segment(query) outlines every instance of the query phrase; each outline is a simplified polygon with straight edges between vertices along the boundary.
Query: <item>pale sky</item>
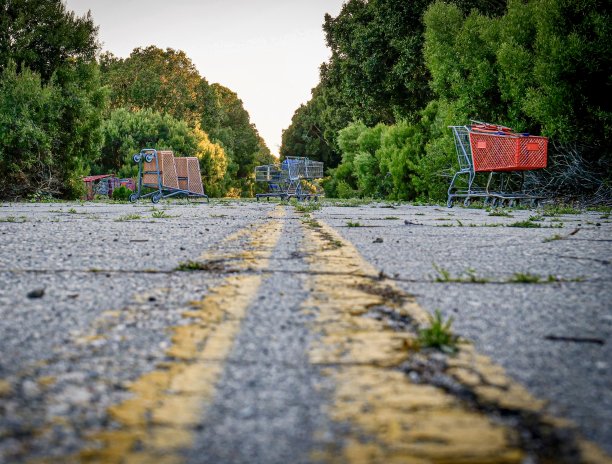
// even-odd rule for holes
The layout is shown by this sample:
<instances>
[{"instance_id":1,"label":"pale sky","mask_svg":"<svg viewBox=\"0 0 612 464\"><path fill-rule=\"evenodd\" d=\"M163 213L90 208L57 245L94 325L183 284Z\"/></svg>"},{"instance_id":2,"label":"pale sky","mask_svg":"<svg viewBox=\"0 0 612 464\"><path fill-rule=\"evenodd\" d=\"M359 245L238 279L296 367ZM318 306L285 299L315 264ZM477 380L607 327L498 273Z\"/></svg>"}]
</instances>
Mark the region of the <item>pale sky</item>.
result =
<instances>
[{"instance_id":1,"label":"pale sky","mask_svg":"<svg viewBox=\"0 0 612 464\"><path fill-rule=\"evenodd\" d=\"M319 65L329 58L322 29L325 12L337 17L344 0L120 0L66 0L67 7L80 15L91 9L95 24L99 25L99 37L104 49L120 57L127 57L133 49L140 46L155 45L163 49L169 47L182 50L191 58L201 75L211 83L220 83L236 92L271 151L277 156L280 147L282 130L289 126L293 112L310 98L310 90L317 85L319 78Z\"/></svg>"}]
</instances>

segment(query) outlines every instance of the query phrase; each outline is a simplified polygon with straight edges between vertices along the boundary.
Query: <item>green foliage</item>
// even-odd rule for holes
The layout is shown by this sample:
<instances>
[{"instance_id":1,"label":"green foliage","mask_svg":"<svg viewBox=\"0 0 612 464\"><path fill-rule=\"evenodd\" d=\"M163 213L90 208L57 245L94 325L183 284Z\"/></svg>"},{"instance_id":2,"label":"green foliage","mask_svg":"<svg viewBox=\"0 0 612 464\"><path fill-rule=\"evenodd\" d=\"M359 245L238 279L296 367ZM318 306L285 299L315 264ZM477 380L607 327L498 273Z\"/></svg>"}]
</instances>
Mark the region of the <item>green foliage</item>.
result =
<instances>
[{"instance_id":1,"label":"green foliage","mask_svg":"<svg viewBox=\"0 0 612 464\"><path fill-rule=\"evenodd\" d=\"M507 223L507 227L526 228L539 228L542 226L538 223L530 220L526 220L524 221L518 221L508 224Z\"/></svg>"},{"instance_id":2,"label":"green foliage","mask_svg":"<svg viewBox=\"0 0 612 464\"><path fill-rule=\"evenodd\" d=\"M206 80L200 76L195 66L183 51L168 48L164 50L154 46L150 46L143 48L137 48L125 59L117 58L109 52L102 54L101 61L104 82L111 90L112 108L126 108L136 111L146 108L162 112L193 125L200 120L202 111L212 93Z\"/></svg>"},{"instance_id":3,"label":"green foliage","mask_svg":"<svg viewBox=\"0 0 612 464\"><path fill-rule=\"evenodd\" d=\"M438 275L434 279L435 282L444 283L473 283L480 284L489 282L490 281L486 278L476 276L476 272L474 269L470 268L463 272L464 276L457 276L459 277L452 276L450 272L446 269L434 263L432 264Z\"/></svg>"},{"instance_id":4,"label":"green foliage","mask_svg":"<svg viewBox=\"0 0 612 464\"><path fill-rule=\"evenodd\" d=\"M455 353L458 349L459 337L453 333L451 328L453 321L452 316L445 321L439 310L436 310L433 316L429 315L430 326L423 329L419 330L419 339L418 337L419 346L425 348L435 348L447 353Z\"/></svg>"},{"instance_id":5,"label":"green foliage","mask_svg":"<svg viewBox=\"0 0 612 464\"><path fill-rule=\"evenodd\" d=\"M253 168L256 164L267 164L273 162L274 158L255 128L236 93L218 84L209 85L183 51L151 47L135 48L128 58L120 59L107 52L101 58L104 80L111 90L113 112L109 117L130 119L129 113L138 115L137 120L146 119L142 124L123 122L123 126L136 124L134 140L124 137L120 145L110 146L115 164L126 157L125 153L119 156L117 152L136 146L136 152L147 145L137 145L150 139L149 146L153 143L164 145L182 153L199 152L201 161L202 172L211 196L233 195L252 196L254 191ZM143 116L142 111L150 111L149 115Z\"/></svg>"},{"instance_id":6,"label":"green foliage","mask_svg":"<svg viewBox=\"0 0 612 464\"><path fill-rule=\"evenodd\" d=\"M515 273L514 275L510 277L509 282L518 283L540 283L542 279L541 278L540 276L534 274L528 273Z\"/></svg>"},{"instance_id":7,"label":"green foliage","mask_svg":"<svg viewBox=\"0 0 612 464\"><path fill-rule=\"evenodd\" d=\"M99 47L97 39L97 29L90 14L80 17L67 10L65 3L59 0L19 0L2 2L0 20L0 71L10 66L10 62L16 63L17 70L30 69L41 77L43 83L48 83L57 71L70 63L93 63Z\"/></svg>"},{"instance_id":8,"label":"green foliage","mask_svg":"<svg viewBox=\"0 0 612 464\"><path fill-rule=\"evenodd\" d=\"M270 155L269 149L265 145L254 126L250 121L249 116L237 94L229 89L218 84L212 84L212 88L216 104L218 109L216 119L209 121L204 118L201 127L209 133L213 141L218 141L230 156L234 167L230 168L238 178L244 179L251 176L256 161L262 156ZM253 188L246 185L242 188Z\"/></svg>"},{"instance_id":9,"label":"green foliage","mask_svg":"<svg viewBox=\"0 0 612 464\"><path fill-rule=\"evenodd\" d=\"M467 124L470 118L504 124L518 131L549 136L549 169L534 175L536 185L556 185L551 178L581 178L573 183L584 190L608 185L612 175L612 102L600 96L609 94L609 72L612 62L612 53L608 44L612 36L612 24L609 11L602 0L587 0L581 3L560 0L494 1L465 0L408 3L397 0L348 0L336 18L326 15L324 28L332 56L321 68L321 80L309 102L297 111L283 138L283 149L303 152L312 158L333 160L324 187L328 197L373 196L394 199L442 200L446 195L450 176L456 169L454 141L448 125Z\"/></svg>"},{"instance_id":10,"label":"green foliage","mask_svg":"<svg viewBox=\"0 0 612 464\"><path fill-rule=\"evenodd\" d=\"M196 156L197 146L197 140L187 123L176 119L168 114L163 114L147 109L133 112L123 108L111 111L109 118L103 123L104 143L100 165L96 167L98 172L118 172L120 176L127 177L134 176L137 172L137 166L132 159L133 155L139 152L142 148L169 149L175 150L177 155L188 156Z\"/></svg>"},{"instance_id":11,"label":"green foliage","mask_svg":"<svg viewBox=\"0 0 612 464\"><path fill-rule=\"evenodd\" d=\"M344 103L337 98L337 92L323 80L312 92L312 97L306 105L301 105L294 113L290 126L283 131L280 151L281 159L287 156L305 156L314 160L322 161L326 168L335 168L340 162L341 156L336 142L338 131L346 126L351 120Z\"/></svg>"},{"instance_id":12,"label":"green foliage","mask_svg":"<svg viewBox=\"0 0 612 464\"><path fill-rule=\"evenodd\" d=\"M157 210L152 212L151 217L154 218L158 219L163 218L167 218L174 217L164 212L166 211Z\"/></svg>"},{"instance_id":13,"label":"green foliage","mask_svg":"<svg viewBox=\"0 0 612 464\"><path fill-rule=\"evenodd\" d=\"M119 187L114 189L112 195L112 199L118 201L127 201L133 192L125 186L123 185Z\"/></svg>"},{"instance_id":14,"label":"green foliage","mask_svg":"<svg viewBox=\"0 0 612 464\"><path fill-rule=\"evenodd\" d=\"M502 209L495 209L491 211L490 211L488 215L490 216L505 217L513 217L510 213Z\"/></svg>"},{"instance_id":15,"label":"green foliage","mask_svg":"<svg viewBox=\"0 0 612 464\"><path fill-rule=\"evenodd\" d=\"M103 111L106 105L106 92L101 86L97 64L94 60L98 47L96 29L89 15L80 18L67 11L64 3L54 0L48 2L30 1L10 2L4 6L0 26L0 170L3 174L0 184L0 197L21 198L44 194L75 198L82 194L84 187L80 178L87 173L89 166L99 155L99 149L102 141L100 127Z\"/></svg>"},{"instance_id":16,"label":"green foliage","mask_svg":"<svg viewBox=\"0 0 612 464\"><path fill-rule=\"evenodd\" d=\"M291 203L292 204L297 212L306 213L310 213L317 210L321 209L321 204L318 202L305 203L301 203L301 204L296 201L294 203L293 199Z\"/></svg>"},{"instance_id":17,"label":"green foliage","mask_svg":"<svg viewBox=\"0 0 612 464\"><path fill-rule=\"evenodd\" d=\"M173 270L177 271L181 271L185 272L194 271L208 270L210 266L209 264L196 261L191 261L191 260L186 262L182 262Z\"/></svg>"},{"instance_id":18,"label":"green foliage","mask_svg":"<svg viewBox=\"0 0 612 464\"><path fill-rule=\"evenodd\" d=\"M123 222L132 220L136 220L141 219L141 216L138 214L128 214L119 217L114 221L117 222Z\"/></svg>"},{"instance_id":19,"label":"green foliage","mask_svg":"<svg viewBox=\"0 0 612 464\"><path fill-rule=\"evenodd\" d=\"M118 172L121 177L134 177L137 173L137 166L133 161L132 156L143 148L168 149L173 150L176 156L194 156L199 159L201 172L207 192L212 196L220 196L224 195L230 182L227 171L229 161L225 152L221 146L210 141L208 135L197 126L193 128L183 121L178 120L167 114L163 114L147 109L132 112L122 107L111 112L109 118L103 123L104 141L100 163L95 168L95 172Z\"/></svg>"},{"instance_id":20,"label":"green foliage","mask_svg":"<svg viewBox=\"0 0 612 464\"><path fill-rule=\"evenodd\" d=\"M544 207L542 212L542 216L551 217L560 215L573 214L581 214L581 210L568 205L559 204L561 205L549 205Z\"/></svg>"}]
</instances>

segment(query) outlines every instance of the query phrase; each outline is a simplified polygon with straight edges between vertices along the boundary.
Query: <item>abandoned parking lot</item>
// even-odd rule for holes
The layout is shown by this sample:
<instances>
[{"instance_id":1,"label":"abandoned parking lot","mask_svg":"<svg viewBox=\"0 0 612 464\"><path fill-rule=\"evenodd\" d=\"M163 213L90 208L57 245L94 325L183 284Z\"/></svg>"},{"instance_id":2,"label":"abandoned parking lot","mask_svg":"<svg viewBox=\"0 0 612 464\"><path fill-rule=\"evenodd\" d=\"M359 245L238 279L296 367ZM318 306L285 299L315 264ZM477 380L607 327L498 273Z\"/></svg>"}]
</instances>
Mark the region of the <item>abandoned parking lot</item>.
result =
<instances>
[{"instance_id":1,"label":"abandoned parking lot","mask_svg":"<svg viewBox=\"0 0 612 464\"><path fill-rule=\"evenodd\" d=\"M4 203L0 213L0 462L180 462L546 462L606 462L612 450L612 310L612 224L606 211L574 211L562 208L489 210L472 208L325 200L320 207L237 200L212 200L209 204L191 203ZM442 351L424 346L419 334L437 310L445 321L452 316L452 333L460 338L457 346Z\"/></svg>"}]
</instances>

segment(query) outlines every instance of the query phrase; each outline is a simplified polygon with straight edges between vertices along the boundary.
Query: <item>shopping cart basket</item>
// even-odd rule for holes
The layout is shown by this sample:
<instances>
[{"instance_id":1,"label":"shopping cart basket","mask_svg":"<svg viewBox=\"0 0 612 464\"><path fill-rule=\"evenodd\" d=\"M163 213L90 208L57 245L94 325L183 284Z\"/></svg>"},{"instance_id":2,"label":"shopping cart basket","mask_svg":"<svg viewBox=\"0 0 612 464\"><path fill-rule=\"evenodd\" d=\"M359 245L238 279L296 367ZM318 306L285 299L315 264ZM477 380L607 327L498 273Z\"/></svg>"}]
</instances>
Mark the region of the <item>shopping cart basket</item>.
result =
<instances>
[{"instance_id":1,"label":"shopping cart basket","mask_svg":"<svg viewBox=\"0 0 612 464\"><path fill-rule=\"evenodd\" d=\"M129 198L132 203L141 198L150 198L153 203L158 203L160 199L177 196L206 198L208 202L208 197L204 192L201 179L198 159L193 157L175 158L172 151L158 151L154 149L144 149L133 156L134 162L138 163L138 189ZM151 189L149 193L143 193L143 189Z\"/></svg>"},{"instance_id":2,"label":"shopping cart basket","mask_svg":"<svg viewBox=\"0 0 612 464\"><path fill-rule=\"evenodd\" d=\"M547 164L547 149L548 139L545 137L516 133L507 127L472 120L470 126L450 126L453 132L459 168L453 176L448 191L447 206L452 207L455 198L463 198L466 206L474 199L483 199L485 203L502 205L505 201L510 204L526 201L536 204L542 197L524 190L524 171L545 168ZM484 187L478 185L476 178L478 173L489 173L488 178ZM463 177L466 187L457 187L457 181ZM518 183L510 175L518 174Z\"/></svg>"},{"instance_id":3,"label":"shopping cart basket","mask_svg":"<svg viewBox=\"0 0 612 464\"><path fill-rule=\"evenodd\" d=\"M287 200L293 198L300 200L311 199L318 200L319 194L314 194L306 191L303 187L302 180L311 180L323 177L323 163L303 157L286 157L280 165L275 164L265 165L255 167L255 178L257 182L267 182L268 186L268 193L256 194L257 201L261 198L279 197L282 200Z\"/></svg>"}]
</instances>

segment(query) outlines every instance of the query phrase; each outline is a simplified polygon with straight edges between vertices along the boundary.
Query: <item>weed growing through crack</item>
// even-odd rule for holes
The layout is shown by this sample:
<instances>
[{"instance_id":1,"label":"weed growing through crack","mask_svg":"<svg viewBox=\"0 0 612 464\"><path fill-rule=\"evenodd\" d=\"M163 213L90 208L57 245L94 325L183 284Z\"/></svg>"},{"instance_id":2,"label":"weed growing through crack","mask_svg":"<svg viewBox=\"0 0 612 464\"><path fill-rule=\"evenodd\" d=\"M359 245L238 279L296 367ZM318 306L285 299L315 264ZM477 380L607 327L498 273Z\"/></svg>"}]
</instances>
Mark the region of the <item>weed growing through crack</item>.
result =
<instances>
[{"instance_id":1,"label":"weed growing through crack","mask_svg":"<svg viewBox=\"0 0 612 464\"><path fill-rule=\"evenodd\" d=\"M178 271L195 271L206 270L207 268L206 264L201 262L195 261L189 260L191 261L182 262L173 270Z\"/></svg>"},{"instance_id":2,"label":"weed growing through crack","mask_svg":"<svg viewBox=\"0 0 612 464\"><path fill-rule=\"evenodd\" d=\"M314 219L307 219L301 222L305 223L304 224L313 228L320 228L322 227L320 223Z\"/></svg>"},{"instance_id":3,"label":"weed growing through crack","mask_svg":"<svg viewBox=\"0 0 612 464\"><path fill-rule=\"evenodd\" d=\"M464 272L465 276L454 277L448 270L442 267L437 265L436 263L431 263L438 274L434 279L435 282L444 283L485 283L489 282L489 279L477 276L476 272L473 268L469 268Z\"/></svg>"},{"instance_id":4,"label":"weed growing through crack","mask_svg":"<svg viewBox=\"0 0 612 464\"><path fill-rule=\"evenodd\" d=\"M558 240L561 240L565 238L565 237L559 234L555 234L552 236L544 239L543 242L546 243Z\"/></svg>"},{"instance_id":5,"label":"weed growing through crack","mask_svg":"<svg viewBox=\"0 0 612 464\"><path fill-rule=\"evenodd\" d=\"M526 273L515 273L506 281L509 283L514 283L537 284L545 284L563 282L580 282L584 281L584 277L578 277L570 279L566 279L560 278L551 274L546 277L540 276L536 274Z\"/></svg>"},{"instance_id":6,"label":"weed growing through crack","mask_svg":"<svg viewBox=\"0 0 612 464\"><path fill-rule=\"evenodd\" d=\"M19 218L18 218L14 216L9 216L5 218L0 218L0 222L17 223L22 223L27 221L27 220L26 216L22 216Z\"/></svg>"},{"instance_id":7,"label":"weed growing through crack","mask_svg":"<svg viewBox=\"0 0 612 464\"><path fill-rule=\"evenodd\" d=\"M418 345L423 348L434 348L449 354L457 352L458 348L459 337L452 333L451 327L454 319L450 317L445 321L440 311L436 309L433 316L429 315L430 326L423 329L419 330Z\"/></svg>"},{"instance_id":8,"label":"weed growing through crack","mask_svg":"<svg viewBox=\"0 0 612 464\"><path fill-rule=\"evenodd\" d=\"M154 211L151 216L154 218L170 218L174 216L172 216L163 211L157 210L159 211Z\"/></svg>"},{"instance_id":9,"label":"weed growing through crack","mask_svg":"<svg viewBox=\"0 0 612 464\"><path fill-rule=\"evenodd\" d=\"M347 227L360 227L362 226L359 222L355 221L357 222L348 221L346 224Z\"/></svg>"},{"instance_id":10,"label":"weed growing through crack","mask_svg":"<svg viewBox=\"0 0 612 464\"><path fill-rule=\"evenodd\" d=\"M540 228L541 226L539 223L528 220L524 220L526 221L519 221L509 224L507 224L507 227L528 228Z\"/></svg>"},{"instance_id":11,"label":"weed growing through crack","mask_svg":"<svg viewBox=\"0 0 612 464\"><path fill-rule=\"evenodd\" d=\"M141 219L141 216L138 214L128 214L119 217L114 221L117 222L122 222L126 221L135 220Z\"/></svg>"},{"instance_id":12,"label":"weed growing through crack","mask_svg":"<svg viewBox=\"0 0 612 464\"><path fill-rule=\"evenodd\" d=\"M398 220L401 218L394 216L387 216L383 218L386 220Z\"/></svg>"},{"instance_id":13,"label":"weed growing through crack","mask_svg":"<svg viewBox=\"0 0 612 464\"><path fill-rule=\"evenodd\" d=\"M513 217L511 214L504 210L500 209L493 209L495 210L491 210L488 215L490 216L505 217Z\"/></svg>"},{"instance_id":14,"label":"weed growing through crack","mask_svg":"<svg viewBox=\"0 0 612 464\"><path fill-rule=\"evenodd\" d=\"M534 274L528 273L516 273L508 279L509 282L516 283L540 283L542 279L540 276Z\"/></svg>"},{"instance_id":15,"label":"weed growing through crack","mask_svg":"<svg viewBox=\"0 0 612 464\"><path fill-rule=\"evenodd\" d=\"M539 222L544 220L543 216L541 215L533 215L529 217L528 220L534 222Z\"/></svg>"},{"instance_id":16,"label":"weed growing through crack","mask_svg":"<svg viewBox=\"0 0 612 464\"><path fill-rule=\"evenodd\" d=\"M300 204L296 201L294 204L292 201L292 203L294 207L297 212L305 213L309 213L321 209L321 204L317 202L305 203Z\"/></svg>"},{"instance_id":17,"label":"weed growing through crack","mask_svg":"<svg viewBox=\"0 0 612 464\"><path fill-rule=\"evenodd\" d=\"M74 208L72 208L68 210L68 213L73 214L78 214L77 210Z\"/></svg>"},{"instance_id":18,"label":"weed growing through crack","mask_svg":"<svg viewBox=\"0 0 612 464\"><path fill-rule=\"evenodd\" d=\"M553 216L571 214L581 214L581 210L575 208L571 206L565 205L553 205L544 207L542 214L544 216Z\"/></svg>"}]
</instances>

